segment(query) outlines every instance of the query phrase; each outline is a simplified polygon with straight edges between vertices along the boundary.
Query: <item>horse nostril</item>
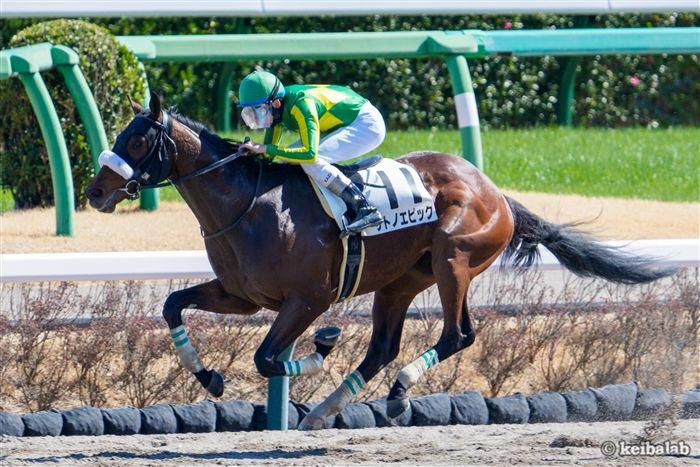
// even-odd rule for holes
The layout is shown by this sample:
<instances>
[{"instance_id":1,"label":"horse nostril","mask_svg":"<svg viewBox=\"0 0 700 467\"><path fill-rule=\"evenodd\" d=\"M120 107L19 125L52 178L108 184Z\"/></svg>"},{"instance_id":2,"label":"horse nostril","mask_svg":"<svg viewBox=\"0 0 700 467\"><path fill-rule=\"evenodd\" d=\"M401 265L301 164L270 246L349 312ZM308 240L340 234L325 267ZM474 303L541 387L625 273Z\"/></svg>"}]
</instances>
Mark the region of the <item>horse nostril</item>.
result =
<instances>
[{"instance_id":1,"label":"horse nostril","mask_svg":"<svg viewBox=\"0 0 700 467\"><path fill-rule=\"evenodd\" d=\"M87 194L88 198L94 199L98 199L102 197L104 193L103 190L97 187L92 187L94 188L90 188L87 190Z\"/></svg>"}]
</instances>

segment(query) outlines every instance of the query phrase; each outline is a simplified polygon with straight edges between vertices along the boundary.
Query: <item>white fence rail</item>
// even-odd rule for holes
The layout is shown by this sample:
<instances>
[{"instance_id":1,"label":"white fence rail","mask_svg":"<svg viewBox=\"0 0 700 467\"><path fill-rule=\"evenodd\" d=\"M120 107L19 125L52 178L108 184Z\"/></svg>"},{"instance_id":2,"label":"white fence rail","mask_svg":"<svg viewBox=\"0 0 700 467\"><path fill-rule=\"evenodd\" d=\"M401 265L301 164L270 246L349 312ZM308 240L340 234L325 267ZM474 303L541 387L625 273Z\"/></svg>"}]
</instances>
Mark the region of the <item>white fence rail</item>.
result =
<instances>
[{"instance_id":1,"label":"white fence rail","mask_svg":"<svg viewBox=\"0 0 700 467\"><path fill-rule=\"evenodd\" d=\"M241 17L266 16L355 15L393 14L410 15L551 13L578 14L660 12L700 12L699 0L478 0L296 0L240 0L236 1L220 0L122 0L118 1L54 0L2 0L0 4L0 17L104 17L127 16L137 17L154 16L236 16Z\"/></svg>"},{"instance_id":2,"label":"white fence rail","mask_svg":"<svg viewBox=\"0 0 700 467\"><path fill-rule=\"evenodd\" d=\"M187 279L203 279L215 277L205 251L163 251L159 252L54 253L50 254L8 254L0 255L0 282L81 281L121 280ZM606 243L620 247L625 251L660 259L659 265L673 267L700 267L700 239L677 239L667 240L612 241ZM562 268L551 253L541 247L542 259L539 268L547 270L556 270ZM498 266L498 261L492 267Z\"/></svg>"}]
</instances>

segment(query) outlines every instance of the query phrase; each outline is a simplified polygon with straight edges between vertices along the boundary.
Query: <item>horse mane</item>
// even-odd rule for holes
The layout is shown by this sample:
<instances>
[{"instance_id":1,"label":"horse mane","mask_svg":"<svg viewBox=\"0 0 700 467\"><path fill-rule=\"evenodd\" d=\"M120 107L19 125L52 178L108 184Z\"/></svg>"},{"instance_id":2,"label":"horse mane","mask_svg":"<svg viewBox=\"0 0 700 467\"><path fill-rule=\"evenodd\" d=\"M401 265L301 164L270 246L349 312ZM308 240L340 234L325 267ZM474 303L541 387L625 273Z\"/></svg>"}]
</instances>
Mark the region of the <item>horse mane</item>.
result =
<instances>
[{"instance_id":1,"label":"horse mane","mask_svg":"<svg viewBox=\"0 0 700 467\"><path fill-rule=\"evenodd\" d=\"M214 133L205 125L186 116L179 114L175 108L171 108L167 111L174 119L183 124L197 133L202 141L206 143L214 152L217 155L224 157L237 151L239 143L228 138L224 138Z\"/></svg>"},{"instance_id":2,"label":"horse mane","mask_svg":"<svg viewBox=\"0 0 700 467\"><path fill-rule=\"evenodd\" d=\"M190 118L180 114L175 107L171 107L167 110L169 115L179 122L183 124L194 131L199 134L202 130L207 129L207 126Z\"/></svg>"}]
</instances>

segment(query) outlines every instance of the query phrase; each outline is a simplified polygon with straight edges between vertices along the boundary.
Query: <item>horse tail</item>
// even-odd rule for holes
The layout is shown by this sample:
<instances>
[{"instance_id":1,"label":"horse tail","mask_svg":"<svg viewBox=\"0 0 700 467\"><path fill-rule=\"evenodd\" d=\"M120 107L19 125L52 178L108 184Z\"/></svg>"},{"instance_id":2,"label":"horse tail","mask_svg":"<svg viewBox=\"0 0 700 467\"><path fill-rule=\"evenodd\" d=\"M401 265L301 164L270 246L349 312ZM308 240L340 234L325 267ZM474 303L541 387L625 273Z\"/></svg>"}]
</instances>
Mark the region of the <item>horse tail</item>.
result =
<instances>
[{"instance_id":1,"label":"horse tail","mask_svg":"<svg viewBox=\"0 0 700 467\"><path fill-rule=\"evenodd\" d=\"M599 277L614 282L626 284L633 284L650 282L675 273L676 269L654 267L657 259L638 256L622 251L616 247L609 246L576 229L576 223L554 224L539 217L513 199L506 197L514 217L515 228L513 237L503 253L503 265L510 261L515 267L527 267L532 265L539 259L538 244L545 246L559 261L567 269L577 275L585 277Z\"/></svg>"}]
</instances>

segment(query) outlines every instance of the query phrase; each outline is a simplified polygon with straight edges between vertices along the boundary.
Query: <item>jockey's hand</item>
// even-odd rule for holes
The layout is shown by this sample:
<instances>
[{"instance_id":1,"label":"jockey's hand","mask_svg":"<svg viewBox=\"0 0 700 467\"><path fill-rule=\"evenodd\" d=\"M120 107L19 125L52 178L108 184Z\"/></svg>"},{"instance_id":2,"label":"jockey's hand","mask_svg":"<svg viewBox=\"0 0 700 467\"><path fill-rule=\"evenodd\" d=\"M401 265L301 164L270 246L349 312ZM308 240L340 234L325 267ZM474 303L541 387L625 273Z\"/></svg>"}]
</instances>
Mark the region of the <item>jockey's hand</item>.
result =
<instances>
[{"instance_id":1,"label":"jockey's hand","mask_svg":"<svg viewBox=\"0 0 700 467\"><path fill-rule=\"evenodd\" d=\"M240 144L239 149L244 149L247 153L252 154L265 154L267 149L266 145L262 144L257 144L249 141L243 142L245 143Z\"/></svg>"}]
</instances>

